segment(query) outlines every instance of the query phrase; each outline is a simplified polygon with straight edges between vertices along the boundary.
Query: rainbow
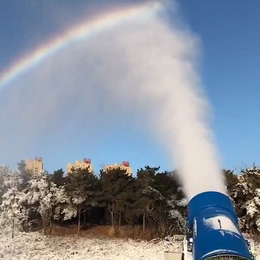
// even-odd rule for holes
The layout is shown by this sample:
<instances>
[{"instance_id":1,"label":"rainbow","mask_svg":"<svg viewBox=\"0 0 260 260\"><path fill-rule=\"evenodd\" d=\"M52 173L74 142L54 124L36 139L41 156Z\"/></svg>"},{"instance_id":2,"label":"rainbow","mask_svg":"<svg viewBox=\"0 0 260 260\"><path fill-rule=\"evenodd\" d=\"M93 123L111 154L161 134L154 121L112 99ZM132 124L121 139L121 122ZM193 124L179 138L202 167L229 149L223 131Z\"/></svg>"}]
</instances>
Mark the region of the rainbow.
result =
<instances>
[{"instance_id":1,"label":"rainbow","mask_svg":"<svg viewBox=\"0 0 260 260\"><path fill-rule=\"evenodd\" d=\"M66 31L62 34L56 37L50 41L44 44L33 51L27 56L20 59L12 65L2 73L0 75L0 90L9 83L20 75L24 73L32 68L43 60L49 57L56 52L73 42L90 37L101 31L112 27L120 23L128 20L137 19L146 15L152 14L157 10L161 9L162 5L157 2L152 3L150 2L125 8L125 9L101 15L100 17L84 22L77 26Z\"/></svg>"}]
</instances>

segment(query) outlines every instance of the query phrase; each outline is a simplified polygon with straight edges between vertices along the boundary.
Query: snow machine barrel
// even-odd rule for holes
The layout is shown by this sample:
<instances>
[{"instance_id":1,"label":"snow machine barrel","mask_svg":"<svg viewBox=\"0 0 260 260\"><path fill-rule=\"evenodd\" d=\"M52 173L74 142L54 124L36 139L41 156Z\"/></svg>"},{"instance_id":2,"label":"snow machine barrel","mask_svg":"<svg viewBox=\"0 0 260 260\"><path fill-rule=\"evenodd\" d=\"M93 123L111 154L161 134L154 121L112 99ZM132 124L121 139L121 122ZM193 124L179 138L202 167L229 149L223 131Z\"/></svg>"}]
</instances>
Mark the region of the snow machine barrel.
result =
<instances>
[{"instance_id":1,"label":"snow machine barrel","mask_svg":"<svg viewBox=\"0 0 260 260\"><path fill-rule=\"evenodd\" d=\"M218 192L209 191L201 193L192 198L188 205L189 228L193 233L193 260L220 259L252 259L248 246L239 229L238 224L238 219L233 206L232 202L228 196Z\"/></svg>"}]
</instances>

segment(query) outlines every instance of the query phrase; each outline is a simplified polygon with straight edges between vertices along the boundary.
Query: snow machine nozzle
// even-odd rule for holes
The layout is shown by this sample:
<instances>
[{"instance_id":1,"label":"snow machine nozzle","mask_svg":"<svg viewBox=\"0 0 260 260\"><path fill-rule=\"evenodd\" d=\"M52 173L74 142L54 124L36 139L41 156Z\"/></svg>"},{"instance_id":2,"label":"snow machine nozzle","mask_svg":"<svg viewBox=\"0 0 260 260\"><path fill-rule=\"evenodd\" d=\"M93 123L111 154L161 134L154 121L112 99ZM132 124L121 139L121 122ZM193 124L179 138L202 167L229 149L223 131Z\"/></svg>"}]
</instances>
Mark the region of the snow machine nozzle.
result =
<instances>
[{"instance_id":1,"label":"snow machine nozzle","mask_svg":"<svg viewBox=\"0 0 260 260\"><path fill-rule=\"evenodd\" d=\"M193 234L193 260L216 259L252 259L246 240L243 237L238 226L238 219L231 200L228 196L218 192L212 191L208 191L199 194L193 197L188 204L189 227Z\"/></svg>"}]
</instances>

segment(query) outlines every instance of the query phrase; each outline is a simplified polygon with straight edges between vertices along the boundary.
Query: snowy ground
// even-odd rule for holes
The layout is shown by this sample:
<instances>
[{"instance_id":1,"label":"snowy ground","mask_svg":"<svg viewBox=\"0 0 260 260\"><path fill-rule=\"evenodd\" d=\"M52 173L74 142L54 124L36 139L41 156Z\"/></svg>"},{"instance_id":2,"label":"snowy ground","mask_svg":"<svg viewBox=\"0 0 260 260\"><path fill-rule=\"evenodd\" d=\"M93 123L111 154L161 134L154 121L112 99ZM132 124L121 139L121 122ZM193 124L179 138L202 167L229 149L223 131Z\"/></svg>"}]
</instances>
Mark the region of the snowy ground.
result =
<instances>
[{"instance_id":1,"label":"snowy ground","mask_svg":"<svg viewBox=\"0 0 260 260\"><path fill-rule=\"evenodd\" d=\"M164 251L171 250L176 251L180 251L181 245L177 244L172 245L171 241L147 242L136 242L132 240L106 239L83 238L75 236L65 237L47 237L37 232L33 233L18 233L14 239L12 239L9 234L8 236L0 234L0 259L4 259L13 260L13 259L32 260L38 259L45 260L72 259L74 260L78 259L98 260L96 259L105 260L134 260L164 260Z\"/></svg>"},{"instance_id":2,"label":"snowy ground","mask_svg":"<svg viewBox=\"0 0 260 260\"><path fill-rule=\"evenodd\" d=\"M0 232L0 259L17 260L41 260L59 260L67 259L80 260L84 259L93 260L165 260L164 253L166 251L181 251L181 243L172 243L170 240L145 242L144 241L138 242L132 240L112 239L85 238L76 236L58 237L47 237L42 234L37 232L31 233L17 233L14 239L11 238L10 234L7 235ZM259 255L260 251L260 244L255 245L255 250L258 256L256 260L260 259Z\"/></svg>"}]
</instances>

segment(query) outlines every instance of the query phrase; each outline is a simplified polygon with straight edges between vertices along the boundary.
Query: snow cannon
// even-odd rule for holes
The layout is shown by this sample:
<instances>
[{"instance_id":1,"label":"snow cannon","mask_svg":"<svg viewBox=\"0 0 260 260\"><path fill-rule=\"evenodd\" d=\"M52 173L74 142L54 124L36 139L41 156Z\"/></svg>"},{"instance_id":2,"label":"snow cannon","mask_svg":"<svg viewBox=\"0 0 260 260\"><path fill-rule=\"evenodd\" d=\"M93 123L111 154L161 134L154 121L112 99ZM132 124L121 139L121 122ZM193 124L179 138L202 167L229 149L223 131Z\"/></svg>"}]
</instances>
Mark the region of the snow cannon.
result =
<instances>
[{"instance_id":1,"label":"snow cannon","mask_svg":"<svg viewBox=\"0 0 260 260\"><path fill-rule=\"evenodd\" d=\"M218 192L209 191L201 193L193 197L188 204L189 227L193 235L193 243L192 248L193 260L203 260L210 259L215 260L222 259L234 259L238 260L253 259L248 246L247 242L242 235L238 226L238 219L231 200L228 196Z\"/></svg>"}]
</instances>

